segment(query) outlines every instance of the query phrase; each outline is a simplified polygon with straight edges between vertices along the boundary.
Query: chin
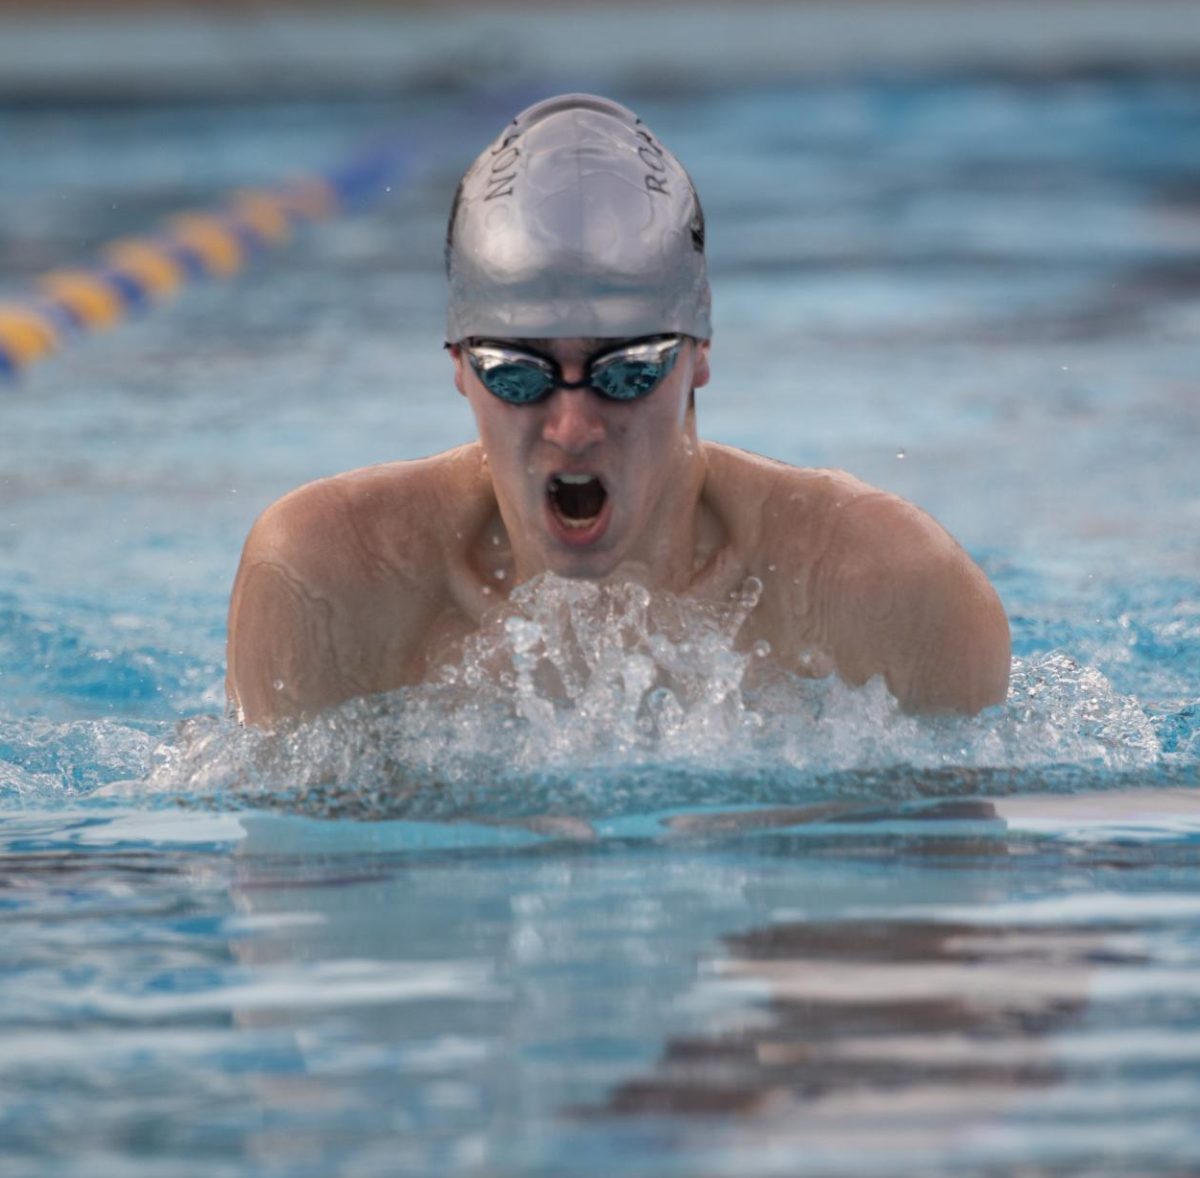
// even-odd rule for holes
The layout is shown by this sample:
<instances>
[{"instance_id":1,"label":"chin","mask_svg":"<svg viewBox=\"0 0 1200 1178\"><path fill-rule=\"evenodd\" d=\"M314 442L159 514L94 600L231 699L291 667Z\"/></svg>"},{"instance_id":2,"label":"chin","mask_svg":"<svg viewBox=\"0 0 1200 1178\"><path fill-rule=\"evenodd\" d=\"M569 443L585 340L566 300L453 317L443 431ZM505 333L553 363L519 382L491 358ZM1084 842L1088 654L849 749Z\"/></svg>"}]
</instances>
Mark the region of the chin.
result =
<instances>
[{"instance_id":1,"label":"chin","mask_svg":"<svg viewBox=\"0 0 1200 1178\"><path fill-rule=\"evenodd\" d=\"M567 579L584 579L599 580L611 574L619 564L619 560L614 554L597 551L579 551L575 552L556 552L546 562L547 569L555 575Z\"/></svg>"}]
</instances>

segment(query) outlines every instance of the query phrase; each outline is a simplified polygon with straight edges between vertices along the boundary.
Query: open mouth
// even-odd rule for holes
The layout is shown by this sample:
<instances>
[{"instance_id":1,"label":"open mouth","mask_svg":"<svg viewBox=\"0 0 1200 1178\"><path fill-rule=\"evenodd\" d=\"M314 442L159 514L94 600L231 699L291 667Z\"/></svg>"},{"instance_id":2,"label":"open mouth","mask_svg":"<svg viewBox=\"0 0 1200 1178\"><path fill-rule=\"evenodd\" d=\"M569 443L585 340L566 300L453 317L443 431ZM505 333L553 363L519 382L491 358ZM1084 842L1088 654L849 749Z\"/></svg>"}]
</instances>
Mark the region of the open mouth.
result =
<instances>
[{"instance_id":1,"label":"open mouth","mask_svg":"<svg viewBox=\"0 0 1200 1178\"><path fill-rule=\"evenodd\" d=\"M601 513L608 496L602 481L595 475L565 473L551 476L547 485L547 494L554 514L566 528L583 529L593 524Z\"/></svg>"}]
</instances>

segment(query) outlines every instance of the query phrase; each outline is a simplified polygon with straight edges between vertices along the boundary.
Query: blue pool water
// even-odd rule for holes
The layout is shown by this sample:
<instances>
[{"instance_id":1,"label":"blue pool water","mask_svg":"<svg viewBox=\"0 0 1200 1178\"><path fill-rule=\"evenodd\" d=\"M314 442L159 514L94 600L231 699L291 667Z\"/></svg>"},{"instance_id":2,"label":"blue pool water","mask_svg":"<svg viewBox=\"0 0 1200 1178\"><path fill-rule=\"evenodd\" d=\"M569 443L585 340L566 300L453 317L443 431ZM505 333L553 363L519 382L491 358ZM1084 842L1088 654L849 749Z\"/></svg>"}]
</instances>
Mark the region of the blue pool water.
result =
<instances>
[{"instance_id":1,"label":"blue pool water","mask_svg":"<svg viewBox=\"0 0 1200 1178\"><path fill-rule=\"evenodd\" d=\"M444 682L336 711L281 742L237 730L223 718L224 609L242 537L276 495L313 476L456 445L472 428L441 353L441 231L457 172L508 113L449 88L401 97L162 107L33 105L0 108L0 141L38 146L0 169L0 294L172 211L339 159L376 134L409 136L422 165L371 211L327 224L233 283L194 289L175 307L69 349L0 395L0 923L0 1171L43 1175L1180 1174L1200 1172L1200 498L1194 459L1200 435L1200 78L1142 70L1036 76L956 73L833 77L774 88L630 85L619 92L686 161L706 202L715 300L714 382L699 398L702 433L800 464L842 466L931 510L985 566L1010 613L1016 658L1010 702L973 720L911 720L880 691L787 681L734 643L742 602L716 615L628 590L546 583L527 587ZM565 674L569 700L546 697L537 684L548 663ZM483 671L499 652L515 665L500 682Z\"/></svg>"}]
</instances>

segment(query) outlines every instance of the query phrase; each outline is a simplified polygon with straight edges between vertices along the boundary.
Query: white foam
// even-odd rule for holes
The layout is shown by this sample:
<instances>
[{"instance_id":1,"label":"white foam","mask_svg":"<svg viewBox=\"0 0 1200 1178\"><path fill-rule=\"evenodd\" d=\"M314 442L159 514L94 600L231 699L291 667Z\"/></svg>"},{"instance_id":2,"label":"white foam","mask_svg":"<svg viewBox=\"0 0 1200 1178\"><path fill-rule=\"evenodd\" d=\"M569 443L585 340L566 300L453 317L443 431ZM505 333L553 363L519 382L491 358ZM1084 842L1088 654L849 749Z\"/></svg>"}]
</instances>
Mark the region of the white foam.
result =
<instances>
[{"instance_id":1,"label":"white foam","mask_svg":"<svg viewBox=\"0 0 1200 1178\"><path fill-rule=\"evenodd\" d=\"M282 735L272 736L211 719L190 722L178 738L160 747L150 784L164 790L204 795L231 790L336 812L340 804L393 811L428 795L431 783L456 792L456 807L470 809L515 783L523 796L534 783L554 779L560 808L628 805L642 811L696 800L682 795L707 778L722 777L744 795L747 780L891 770L962 772L947 792L969 793L975 770L1022 771L1066 765L1115 772L1153 765L1162 755L1152 723L1137 700L1118 694L1104 676L1059 652L1015 665L1008 703L973 718L906 716L878 679L856 690L835 680L806 680L772 667L770 657L742 647L739 634L762 589L753 579L726 602L711 603L652 593L636 583L600 584L545 576L520 587L467 644L459 661L425 685L346 704Z\"/></svg>"}]
</instances>

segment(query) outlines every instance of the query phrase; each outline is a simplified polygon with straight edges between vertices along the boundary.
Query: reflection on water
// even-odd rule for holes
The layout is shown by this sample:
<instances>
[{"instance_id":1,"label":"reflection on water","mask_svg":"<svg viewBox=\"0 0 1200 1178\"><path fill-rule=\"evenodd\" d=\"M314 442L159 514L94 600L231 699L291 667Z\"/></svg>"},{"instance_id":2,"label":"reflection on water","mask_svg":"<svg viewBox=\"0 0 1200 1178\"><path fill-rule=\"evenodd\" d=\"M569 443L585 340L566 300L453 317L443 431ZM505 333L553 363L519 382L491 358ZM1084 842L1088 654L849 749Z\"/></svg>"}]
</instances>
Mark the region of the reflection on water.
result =
<instances>
[{"instance_id":1,"label":"reflection on water","mask_svg":"<svg viewBox=\"0 0 1200 1178\"><path fill-rule=\"evenodd\" d=\"M0 853L0 908L10 968L0 978L0 1156L54 1174L44 1163L95 1148L105 1174L128 1175L144 1164L182 1173L204 1151L242 1173L581 1173L650 1169L670 1175L1008 1173L1015 1164L1058 1173L1186 1173L1200 1164L1194 1112L1200 1092L1200 899L1193 886L1200 833L1195 794L1148 796L1135 828L1128 795L943 802L911 807L816 811L664 817L655 840L602 831L591 841L457 824L319 822L281 815L116 811L11 818ZM1089 835L1104 812L1126 827L1120 841Z\"/></svg>"},{"instance_id":2,"label":"reflection on water","mask_svg":"<svg viewBox=\"0 0 1200 1178\"><path fill-rule=\"evenodd\" d=\"M841 924L780 924L727 938L730 956L712 963L713 984L761 981L767 996L762 1024L717 1038L670 1041L654 1077L623 1083L612 1093L608 1110L625 1113L763 1112L785 1100L826 1117L843 1111L871 1119L900 1112L938 1117L946 1112L945 1092L956 1091L956 1112L975 1102L978 1111L998 1112L997 1091L1051 1084L1063 1074L1038 1039L1067 1025L1086 1005L1088 971L1096 959L1142 965L1144 955L1114 956L1104 932L1080 934L1058 927L1023 928L866 920ZM965 1089L983 1088L987 1102L962 1100Z\"/></svg>"},{"instance_id":3,"label":"reflection on water","mask_svg":"<svg viewBox=\"0 0 1200 1178\"><path fill-rule=\"evenodd\" d=\"M1177 1120L1199 1097L1196 981L1200 981L1194 920L1200 911L1195 894L1094 895L996 903L1018 881L1062 870L1063 862L1040 847L1002 837L983 840L951 831L962 818L1000 821L991 805L931 810L928 834L891 839L898 904L859 895L856 914L796 920L780 907L776 920L726 935L702 957L687 1007L704 1013L698 1025L668 1037L653 1064L617 1084L598 1102L573 1110L585 1122L675 1125L663 1138L704 1156L715 1173L852 1174L942 1172L944 1166L990 1173L1042 1149L1058 1174L1190 1172L1197 1146ZM1067 860L1095 884L1109 873L1194 865L1198 855L1193 842L1164 848L1161 859L1131 846L1118 853L1093 844ZM774 853L877 857L886 819L881 829L844 834L836 846L776 841ZM907 906L902 899L906 867L916 863L939 879L943 901ZM1120 1097L1130 1083L1145 1087L1145 1100ZM801 891L790 908L822 907ZM1149 1118L1156 1130L1142 1135L1133 1127Z\"/></svg>"}]
</instances>

